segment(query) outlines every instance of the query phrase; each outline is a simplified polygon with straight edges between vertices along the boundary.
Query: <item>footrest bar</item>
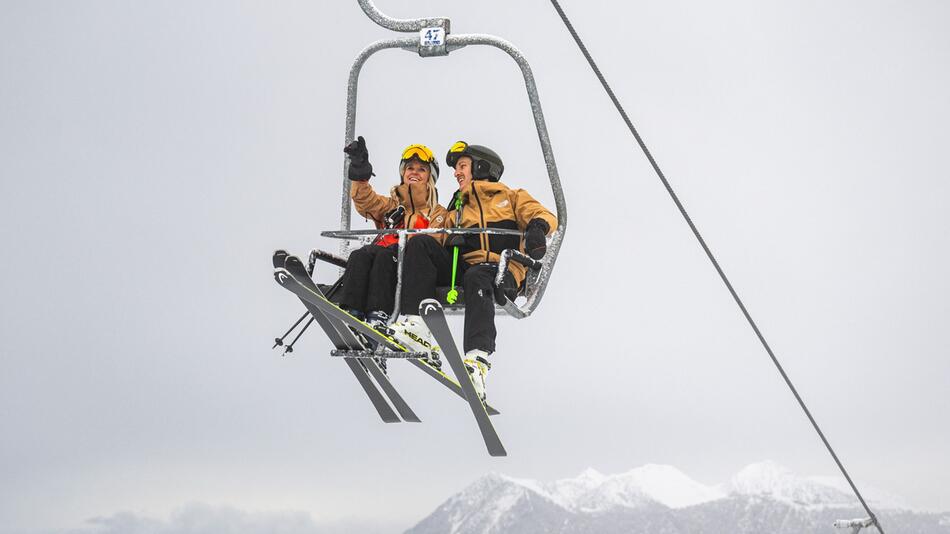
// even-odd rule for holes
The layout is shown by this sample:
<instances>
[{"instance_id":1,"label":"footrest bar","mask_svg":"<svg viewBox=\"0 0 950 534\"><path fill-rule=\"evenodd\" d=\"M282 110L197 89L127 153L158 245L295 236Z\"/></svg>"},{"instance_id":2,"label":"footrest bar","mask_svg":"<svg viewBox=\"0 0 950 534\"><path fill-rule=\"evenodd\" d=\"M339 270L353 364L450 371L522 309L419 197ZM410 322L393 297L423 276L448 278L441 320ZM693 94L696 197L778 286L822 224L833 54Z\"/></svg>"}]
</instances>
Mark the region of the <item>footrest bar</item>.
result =
<instances>
[{"instance_id":1,"label":"footrest bar","mask_svg":"<svg viewBox=\"0 0 950 534\"><path fill-rule=\"evenodd\" d=\"M396 359L424 359L428 357L428 353L424 352L398 352L386 350L371 351L369 350L345 350L335 349L330 351L330 355L334 357L353 358L373 358Z\"/></svg>"}]
</instances>

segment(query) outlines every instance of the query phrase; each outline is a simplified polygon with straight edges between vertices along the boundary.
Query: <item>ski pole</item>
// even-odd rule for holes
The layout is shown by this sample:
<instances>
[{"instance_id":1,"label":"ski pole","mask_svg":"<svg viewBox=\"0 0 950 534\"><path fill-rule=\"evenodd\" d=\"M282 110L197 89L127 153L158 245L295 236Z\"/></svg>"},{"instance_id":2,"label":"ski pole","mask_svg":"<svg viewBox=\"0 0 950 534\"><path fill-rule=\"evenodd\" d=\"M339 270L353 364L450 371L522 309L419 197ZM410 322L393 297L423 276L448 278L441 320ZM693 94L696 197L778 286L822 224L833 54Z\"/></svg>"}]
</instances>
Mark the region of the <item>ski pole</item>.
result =
<instances>
[{"instance_id":1,"label":"ski pole","mask_svg":"<svg viewBox=\"0 0 950 534\"><path fill-rule=\"evenodd\" d=\"M271 349L275 348L278 346L283 346L283 339L289 335L307 316L310 312L305 312L288 330L284 335L278 338L275 338L275 343Z\"/></svg>"},{"instance_id":2,"label":"ski pole","mask_svg":"<svg viewBox=\"0 0 950 534\"><path fill-rule=\"evenodd\" d=\"M456 288L456 278L459 248L457 245L453 247L453 261L450 291L446 294L446 300L448 304L454 304L458 297L458 292ZM456 227L459 227L461 222L461 210L462 196L460 193L456 198L455 206L456 212Z\"/></svg>"},{"instance_id":3,"label":"ski pole","mask_svg":"<svg viewBox=\"0 0 950 534\"><path fill-rule=\"evenodd\" d=\"M446 299L447 303L452 304L456 302L458 296L458 292L455 287L458 255L458 248L456 245L453 249L453 262L451 284L451 289L447 294Z\"/></svg>"},{"instance_id":4,"label":"ski pole","mask_svg":"<svg viewBox=\"0 0 950 534\"><path fill-rule=\"evenodd\" d=\"M293 353L293 346L297 341L303 334L312 323L314 319L311 315L310 319L293 340L290 344L286 347L282 356L284 356L288 353Z\"/></svg>"}]
</instances>

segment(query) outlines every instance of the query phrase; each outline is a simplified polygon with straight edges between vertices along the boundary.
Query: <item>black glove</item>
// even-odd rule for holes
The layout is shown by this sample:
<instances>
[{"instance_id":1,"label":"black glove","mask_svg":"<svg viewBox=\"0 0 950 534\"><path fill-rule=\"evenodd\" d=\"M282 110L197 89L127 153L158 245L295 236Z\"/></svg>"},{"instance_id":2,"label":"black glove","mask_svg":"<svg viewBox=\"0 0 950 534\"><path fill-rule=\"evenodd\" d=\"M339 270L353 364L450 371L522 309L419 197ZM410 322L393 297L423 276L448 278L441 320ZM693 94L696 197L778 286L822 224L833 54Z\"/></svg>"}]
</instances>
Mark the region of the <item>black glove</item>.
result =
<instances>
[{"instance_id":1,"label":"black glove","mask_svg":"<svg viewBox=\"0 0 950 534\"><path fill-rule=\"evenodd\" d=\"M384 227L388 229L397 228L402 226L404 222L405 210L405 206L399 205L385 214L384 219Z\"/></svg>"},{"instance_id":2,"label":"black glove","mask_svg":"<svg viewBox=\"0 0 950 534\"><path fill-rule=\"evenodd\" d=\"M364 137L360 136L356 140L347 145L343 150L350 158L347 175L350 180L357 181L367 181L374 175L372 166L368 160L368 152L366 148Z\"/></svg>"},{"instance_id":3,"label":"black glove","mask_svg":"<svg viewBox=\"0 0 950 534\"><path fill-rule=\"evenodd\" d=\"M507 300L514 301L517 297L518 290L514 282L514 279L509 269L506 273L501 287L495 287L493 284L493 293L495 301L499 306L504 306L506 301Z\"/></svg>"},{"instance_id":4,"label":"black glove","mask_svg":"<svg viewBox=\"0 0 950 534\"><path fill-rule=\"evenodd\" d=\"M535 218L530 221L526 227L524 234L525 251L532 259L539 260L546 254L546 236L550 228L547 222L539 218Z\"/></svg>"}]
</instances>

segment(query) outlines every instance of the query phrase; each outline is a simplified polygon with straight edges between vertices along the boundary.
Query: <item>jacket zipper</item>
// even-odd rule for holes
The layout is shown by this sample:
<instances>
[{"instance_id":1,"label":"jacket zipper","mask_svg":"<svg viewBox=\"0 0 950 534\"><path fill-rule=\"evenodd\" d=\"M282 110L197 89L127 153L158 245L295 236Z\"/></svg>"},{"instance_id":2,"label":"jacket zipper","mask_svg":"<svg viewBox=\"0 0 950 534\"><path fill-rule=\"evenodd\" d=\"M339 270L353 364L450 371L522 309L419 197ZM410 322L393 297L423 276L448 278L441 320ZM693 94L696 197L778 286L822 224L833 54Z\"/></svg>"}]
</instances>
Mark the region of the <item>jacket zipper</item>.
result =
<instances>
[{"instance_id":1,"label":"jacket zipper","mask_svg":"<svg viewBox=\"0 0 950 534\"><path fill-rule=\"evenodd\" d=\"M408 194L410 205L411 210L408 217L405 222L405 229L412 229L411 221L412 223L412 218L416 211L412 194L411 186L409 186L407 190L408 190Z\"/></svg>"},{"instance_id":2,"label":"jacket zipper","mask_svg":"<svg viewBox=\"0 0 950 534\"><path fill-rule=\"evenodd\" d=\"M479 210L480 222L482 229L486 228L482 205L475 186L474 180L471 185L472 193L476 200ZM480 234L480 242L485 249L486 254L485 258L485 262L489 261L490 250L488 240L488 235L483 233L484 234Z\"/></svg>"}]
</instances>

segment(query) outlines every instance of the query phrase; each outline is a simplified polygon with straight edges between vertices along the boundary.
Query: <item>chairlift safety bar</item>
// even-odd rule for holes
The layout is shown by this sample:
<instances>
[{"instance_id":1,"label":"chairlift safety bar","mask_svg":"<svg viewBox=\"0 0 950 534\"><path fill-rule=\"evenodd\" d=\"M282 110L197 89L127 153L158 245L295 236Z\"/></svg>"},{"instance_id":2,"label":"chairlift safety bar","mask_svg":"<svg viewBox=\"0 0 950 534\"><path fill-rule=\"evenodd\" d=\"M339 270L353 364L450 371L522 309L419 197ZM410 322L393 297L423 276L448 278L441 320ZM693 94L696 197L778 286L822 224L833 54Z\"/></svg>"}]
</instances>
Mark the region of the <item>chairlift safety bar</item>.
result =
<instances>
[{"instance_id":1,"label":"chairlift safety bar","mask_svg":"<svg viewBox=\"0 0 950 534\"><path fill-rule=\"evenodd\" d=\"M384 234L399 234L404 233L408 235L421 234L434 235L432 234L465 235L480 234L521 236L522 232L517 230L498 228L431 228L409 229L391 228L393 229L380 229L327 231L321 232L320 236L332 238L352 240Z\"/></svg>"}]
</instances>

